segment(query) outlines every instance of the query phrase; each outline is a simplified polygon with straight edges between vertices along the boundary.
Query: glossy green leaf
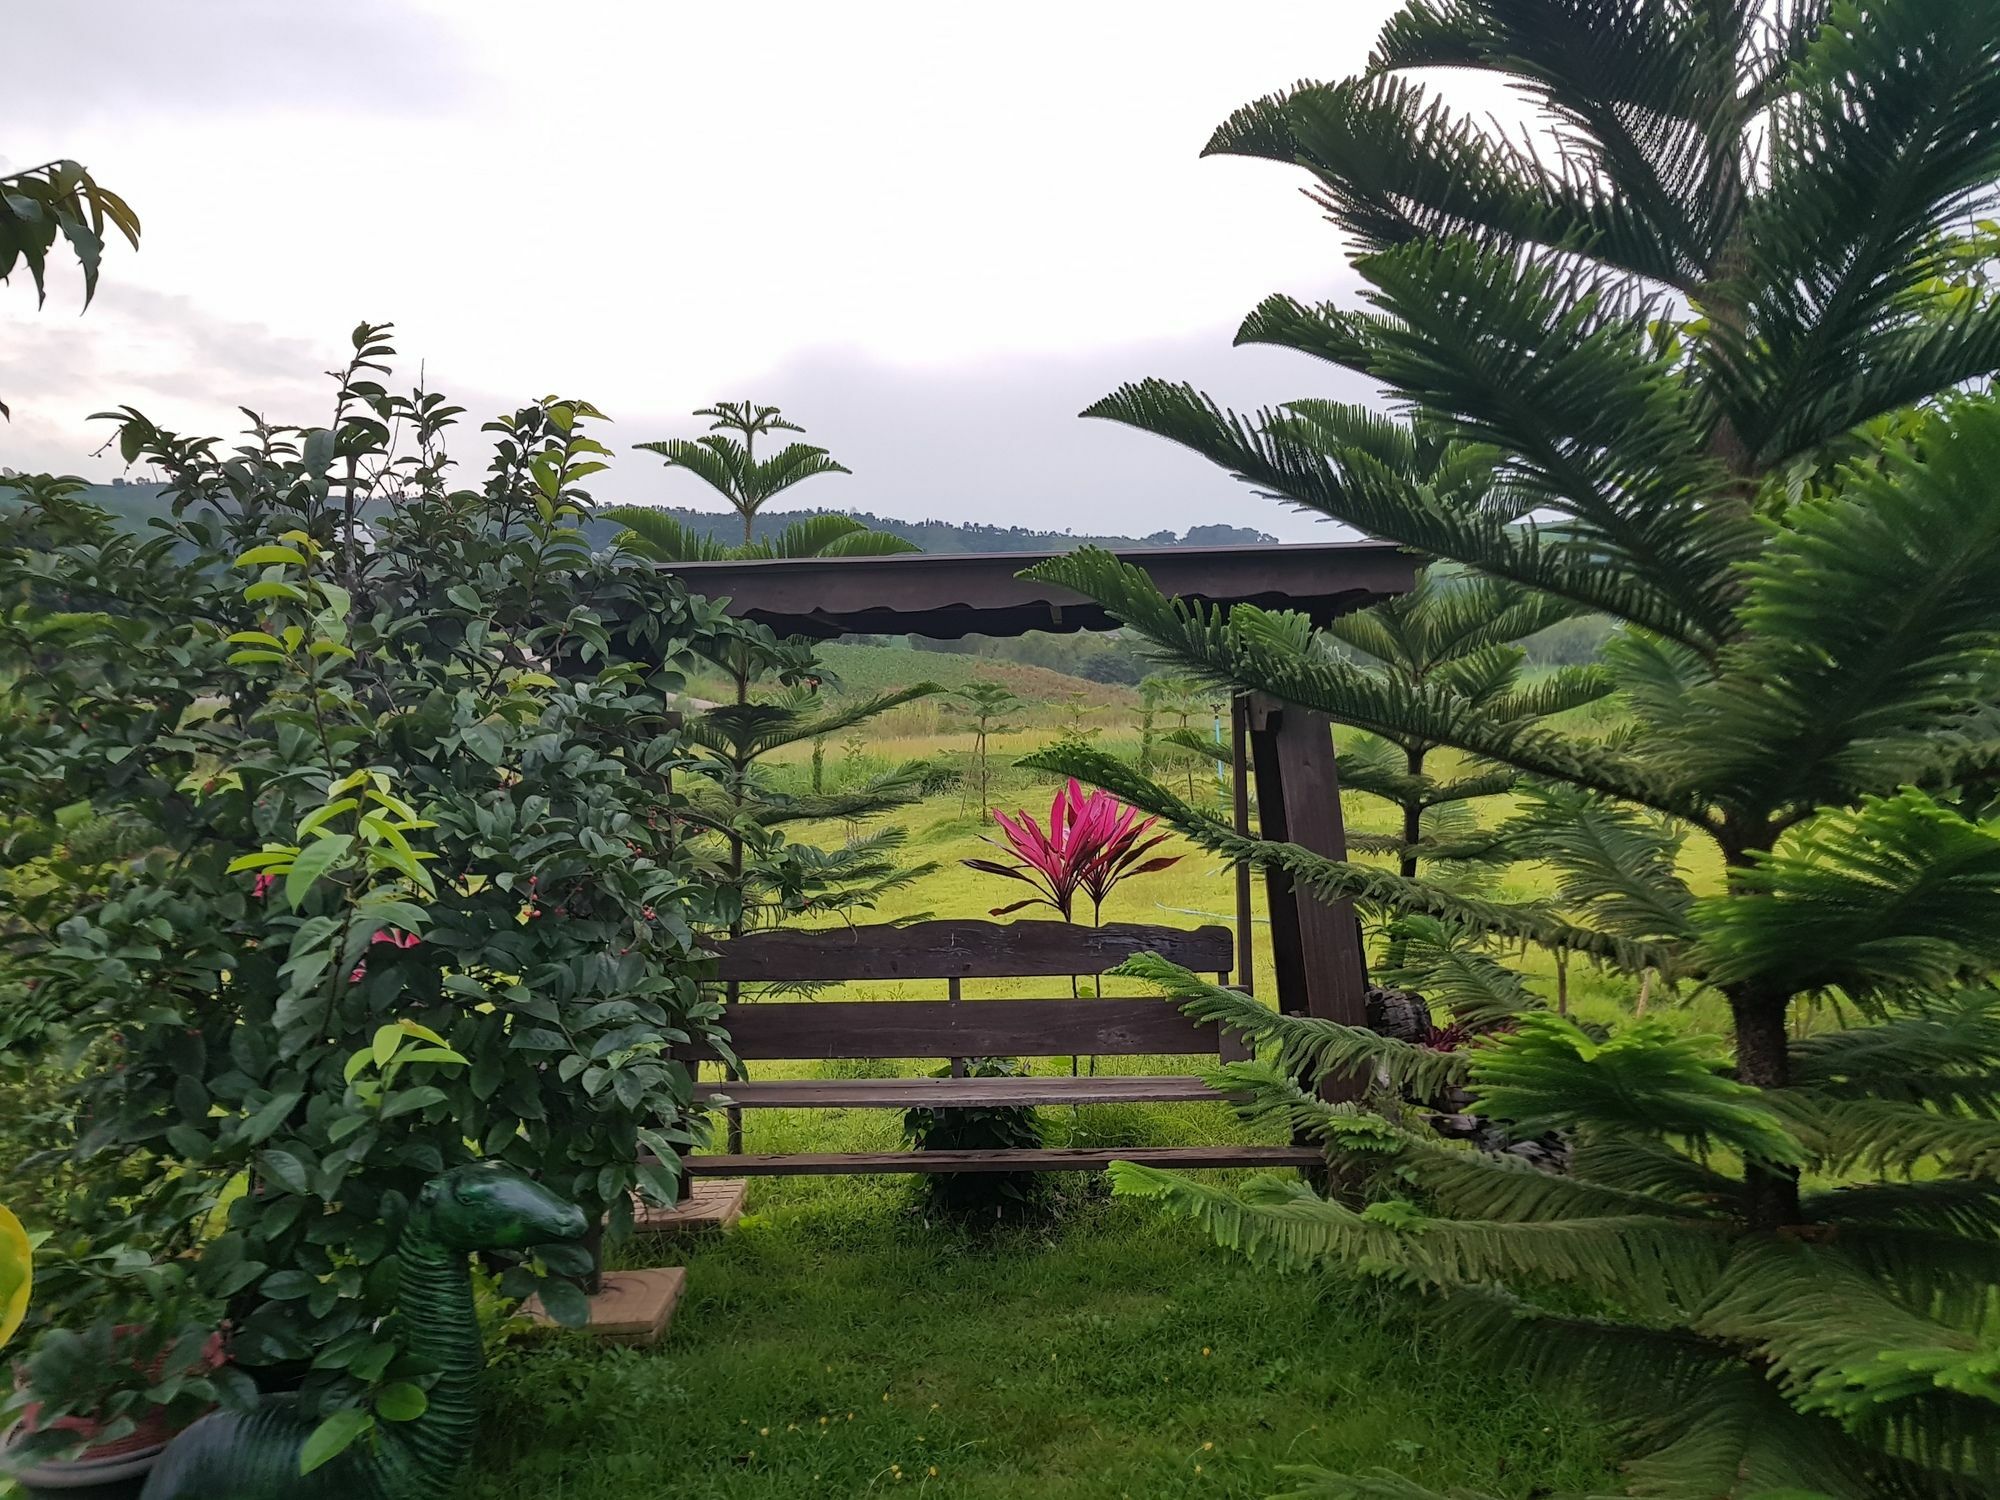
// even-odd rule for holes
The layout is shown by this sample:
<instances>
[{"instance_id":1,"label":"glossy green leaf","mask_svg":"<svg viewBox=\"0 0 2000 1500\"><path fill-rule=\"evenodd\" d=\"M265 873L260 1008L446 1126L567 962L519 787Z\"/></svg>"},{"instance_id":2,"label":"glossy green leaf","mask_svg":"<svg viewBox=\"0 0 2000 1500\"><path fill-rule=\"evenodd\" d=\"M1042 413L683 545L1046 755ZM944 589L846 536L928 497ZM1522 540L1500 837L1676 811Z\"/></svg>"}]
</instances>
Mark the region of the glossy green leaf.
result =
<instances>
[{"instance_id":1,"label":"glossy green leaf","mask_svg":"<svg viewBox=\"0 0 2000 1500\"><path fill-rule=\"evenodd\" d=\"M294 911L300 906L316 882L346 855L353 842L353 836L345 834L321 836L313 843L302 848L285 877L285 896Z\"/></svg>"},{"instance_id":2,"label":"glossy green leaf","mask_svg":"<svg viewBox=\"0 0 2000 1500\"><path fill-rule=\"evenodd\" d=\"M300 1451L299 1470L300 1475L309 1474L340 1454L374 1429L375 1420L368 1412L355 1408L343 1408L324 1419L307 1438Z\"/></svg>"}]
</instances>

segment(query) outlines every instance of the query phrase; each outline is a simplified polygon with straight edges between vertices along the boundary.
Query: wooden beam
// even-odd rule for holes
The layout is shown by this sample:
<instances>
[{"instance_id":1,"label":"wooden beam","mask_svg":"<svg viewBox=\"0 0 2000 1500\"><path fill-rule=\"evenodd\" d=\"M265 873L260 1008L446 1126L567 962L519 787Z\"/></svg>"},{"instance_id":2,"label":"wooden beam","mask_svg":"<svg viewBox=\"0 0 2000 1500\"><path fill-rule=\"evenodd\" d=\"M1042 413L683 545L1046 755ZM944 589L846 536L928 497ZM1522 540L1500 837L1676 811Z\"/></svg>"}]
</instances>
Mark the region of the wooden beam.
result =
<instances>
[{"instance_id":1,"label":"wooden beam","mask_svg":"<svg viewBox=\"0 0 2000 1500\"><path fill-rule=\"evenodd\" d=\"M1022 1076L1017 1078L917 1077L874 1079L788 1079L730 1083L698 1083L694 1098L706 1104L724 1096L744 1108L836 1108L929 1109L1014 1107L1146 1102L1228 1103L1230 1096L1211 1089L1201 1077L1185 1075Z\"/></svg>"},{"instance_id":2,"label":"wooden beam","mask_svg":"<svg viewBox=\"0 0 2000 1500\"><path fill-rule=\"evenodd\" d=\"M751 933L719 946L716 978L735 983L1066 976L1104 973L1137 953L1152 951L1196 972L1212 973L1233 968L1233 944L1228 929L1216 925L1190 929L1134 924L1089 927L1056 921L944 921L819 929L776 928Z\"/></svg>"},{"instance_id":3,"label":"wooden beam","mask_svg":"<svg viewBox=\"0 0 2000 1500\"><path fill-rule=\"evenodd\" d=\"M1330 722L1325 716L1258 694L1250 702L1250 723L1261 837L1288 842L1329 858L1345 860L1346 849ZM1358 923L1351 900L1322 902L1280 870L1269 869L1266 876L1279 1005L1287 1013L1310 1015L1358 1027L1366 1025L1366 977ZM1352 1098L1363 1084L1358 1080L1333 1081L1329 1093Z\"/></svg>"},{"instance_id":4,"label":"wooden beam","mask_svg":"<svg viewBox=\"0 0 2000 1500\"><path fill-rule=\"evenodd\" d=\"M1159 998L1113 999L1052 999L969 1001L902 1001L750 1002L726 1006L721 1023L737 1055L745 1059L936 1058L984 1056L1153 1055L1218 1055L1222 1049L1219 1029L1190 1021L1171 1001ZM680 1053L686 1061L713 1054L690 1050Z\"/></svg>"},{"instance_id":5,"label":"wooden beam","mask_svg":"<svg viewBox=\"0 0 2000 1500\"><path fill-rule=\"evenodd\" d=\"M683 1159L684 1170L697 1177L999 1172L1098 1171L1119 1160L1177 1169L1312 1167L1323 1163L1323 1153L1307 1146L1237 1146L1199 1147L900 1152L695 1155Z\"/></svg>"}]
</instances>

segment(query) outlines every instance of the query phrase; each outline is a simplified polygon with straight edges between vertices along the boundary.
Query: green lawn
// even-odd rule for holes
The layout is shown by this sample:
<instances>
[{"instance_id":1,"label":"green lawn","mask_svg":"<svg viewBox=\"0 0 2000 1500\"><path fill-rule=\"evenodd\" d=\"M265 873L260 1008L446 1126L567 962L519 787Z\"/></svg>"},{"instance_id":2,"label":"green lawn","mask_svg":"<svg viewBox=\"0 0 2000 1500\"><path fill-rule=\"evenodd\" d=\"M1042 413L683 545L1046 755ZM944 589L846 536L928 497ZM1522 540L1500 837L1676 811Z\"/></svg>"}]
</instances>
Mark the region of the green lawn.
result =
<instances>
[{"instance_id":1,"label":"green lawn","mask_svg":"<svg viewBox=\"0 0 2000 1500\"><path fill-rule=\"evenodd\" d=\"M981 1239L926 1220L910 1179L810 1178L753 1182L750 1218L733 1234L690 1246L635 1243L619 1251L625 1264L687 1263L690 1286L669 1339L655 1352L607 1351L571 1337L515 1353L495 1378L482 1465L467 1493L483 1500L839 1496L903 1489L933 1497L1263 1496L1284 1489L1283 1465L1382 1466L1436 1485L1469 1485L1506 1497L1597 1487L1606 1479L1606 1436L1579 1413L1538 1403L1427 1333L1399 1292L1335 1277L1280 1277L1257 1269L1143 1205L1108 1199L1102 1179L1060 1178L1058 1209L1046 1223ZM957 863L980 849L981 820L948 795L909 812L913 857L940 861L939 871L891 902L882 915L972 915L1022 892ZM1148 1145L1254 1138L1220 1103L1041 1110L1048 1144ZM1105 918L1186 925L1230 917L1234 884L1219 863L1192 850L1173 870L1124 886ZM745 1115L749 1151L893 1149L901 1143L894 1111L750 1111ZM919 1070L936 1062L755 1064L757 1078ZM966 998L1056 994L1061 980L968 982ZM1049 789L1011 773L1002 804L1046 809ZM1198 1058L1104 1059L1113 1071L1189 1071ZM1584 1007L1616 1008L1615 986L1578 976L1572 987ZM937 998L941 984L868 985L881 998ZM950 748L915 737L869 748L884 757ZM1349 798L1351 820L1388 826L1379 805ZM1068 1071L1068 1059L1043 1059L1038 1069ZM1130 981L1111 981L1110 993L1141 993Z\"/></svg>"},{"instance_id":2,"label":"green lawn","mask_svg":"<svg viewBox=\"0 0 2000 1500\"><path fill-rule=\"evenodd\" d=\"M1533 1400L1434 1341L1395 1291L1349 1280L1263 1273L1139 1205L1106 1199L1099 1181L1061 1178L1062 1206L1050 1223L980 1238L925 1221L905 1181L862 1179L755 1183L751 1214L735 1232L688 1246L637 1242L621 1248L625 1263L686 1263L690 1284L671 1333L656 1351L605 1350L570 1334L513 1354L493 1373L479 1465L464 1493L479 1500L749 1500L900 1492L972 1500L1265 1495L1283 1487L1283 1465L1386 1466L1429 1483L1474 1485L1509 1498L1597 1486L1607 1478L1605 1436L1577 1414Z\"/></svg>"}]
</instances>

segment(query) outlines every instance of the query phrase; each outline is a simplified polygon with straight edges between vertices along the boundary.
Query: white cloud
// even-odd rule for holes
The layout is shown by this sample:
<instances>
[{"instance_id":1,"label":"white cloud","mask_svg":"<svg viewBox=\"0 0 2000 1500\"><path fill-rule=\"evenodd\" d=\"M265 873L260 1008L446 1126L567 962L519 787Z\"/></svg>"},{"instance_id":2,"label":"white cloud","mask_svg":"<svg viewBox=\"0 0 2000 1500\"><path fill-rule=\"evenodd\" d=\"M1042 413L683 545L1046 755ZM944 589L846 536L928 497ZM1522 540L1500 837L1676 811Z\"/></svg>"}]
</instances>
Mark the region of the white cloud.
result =
<instances>
[{"instance_id":1,"label":"white cloud","mask_svg":"<svg viewBox=\"0 0 2000 1500\"><path fill-rule=\"evenodd\" d=\"M1242 0L1230 7L1123 0L971 7L893 0L739 6L502 0L306 5L279 0L0 2L12 80L34 80L0 104L0 150L11 163L74 155L131 200L146 224L141 253L109 253L100 300L79 320L68 284L37 314L24 283L0 289L0 386L17 422L0 430L0 463L77 468L96 440L80 418L128 398L183 426L231 431L238 402L308 419L344 333L359 318L396 320L407 363L475 407L559 388L644 417L654 430L720 395L779 400L860 470L853 502L935 493L931 513L1028 520L1094 507L1121 529L1252 516L1228 480L1139 436L1073 420L1082 401L1138 373L1250 381L1265 398L1340 388L1323 368L1226 347L1237 318L1269 290L1323 294L1344 279L1340 243L1281 167L1196 157L1209 132L1232 108L1303 75L1335 76L1358 66L1391 0Z\"/></svg>"}]
</instances>

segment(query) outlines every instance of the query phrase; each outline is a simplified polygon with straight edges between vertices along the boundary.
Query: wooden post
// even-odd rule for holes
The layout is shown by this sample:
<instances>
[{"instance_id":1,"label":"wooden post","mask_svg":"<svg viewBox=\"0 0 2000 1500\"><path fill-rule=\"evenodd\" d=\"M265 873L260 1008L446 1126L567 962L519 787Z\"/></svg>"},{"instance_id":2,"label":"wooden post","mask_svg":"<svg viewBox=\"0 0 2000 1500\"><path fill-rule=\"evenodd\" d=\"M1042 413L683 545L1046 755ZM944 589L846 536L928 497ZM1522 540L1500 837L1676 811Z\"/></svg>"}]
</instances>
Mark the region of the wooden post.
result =
<instances>
[{"instance_id":1,"label":"wooden post","mask_svg":"<svg viewBox=\"0 0 2000 1500\"><path fill-rule=\"evenodd\" d=\"M731 1105L725 1112L727 1151L733 1155L743 1154L743 1118L741 1109ZM739 1002L741 990L739 981L732 980L727 983L725 991L726 1003L732 1007ZM724 1065L724 1081L744 1081L745 1071L733 1066Z\"/></svg>"},{"instance_id":2,"label":"wooden post","mask_svg":"<svg viewBox=\"0 0 2000 1500\"><path fill-rule=\"evenodd\" d=\"M1240 838L1250 836L1248 754L1248 708L1245 694L1237 693L1231 695L1231 757L1234 830ZM1235 870L1236 928L1236 972L1238 986L1246 996L1255 994L1255 971L1251 873L1248 864L1239 863Z\"/></svg>"},{"instance_id":3,"label":"wooden post","mask_svg":"<svg viewBox=\"0 0 2000 1500\"><path fill-rule=\"evenodd\" d=\"M962 980L956 976L952 976L947 979L948 1003L955 1006L962 1001ZM953 1057L948 1060L951 1077L962 1078L967 1076L967 1060L963 1057Z\"/></svg>"},{"instance_id":4,"label":"wooden post","mask_svg":"<svg viewBox=\"0 0 2000 1500\"><path fill-rule=\"evenodd\" d=\"M1249 703L1251 751L1255 765L1260 832L1263 839L1290 842L1332 859L1346 859L1346 850L1330 721L1324 716L1257 693ZM1327 904L1301 888L1282 870L1270 869L1266 879L1278 1004L1283 1013L1313 1016L1355 1026L1366 1025L1366 979L1359 927L1350 899ZM1329 1097L1357 1097L1364 1080L1327 1080Z\"/></svg>"}]
</instances>

